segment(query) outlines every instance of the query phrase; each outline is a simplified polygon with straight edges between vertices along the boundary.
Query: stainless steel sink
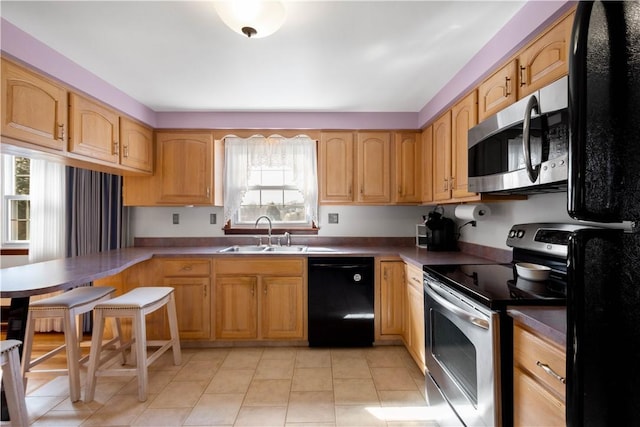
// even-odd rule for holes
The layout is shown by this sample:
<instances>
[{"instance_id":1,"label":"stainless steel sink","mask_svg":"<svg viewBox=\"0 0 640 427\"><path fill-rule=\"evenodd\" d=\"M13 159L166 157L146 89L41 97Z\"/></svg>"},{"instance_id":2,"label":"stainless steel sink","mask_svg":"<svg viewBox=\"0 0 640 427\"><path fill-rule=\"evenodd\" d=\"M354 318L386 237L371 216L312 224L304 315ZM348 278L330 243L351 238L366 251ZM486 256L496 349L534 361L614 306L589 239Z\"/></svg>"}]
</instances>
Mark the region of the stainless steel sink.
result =
<instances>
[{"instance_id":1,"label":"stainless steel sink","mask_svg":"<svg viewBox=\"0 0 640 427\"><path fill-rule=\"evenodd\" d=\"M311 253L324 252L335 252L335 250L327 247L311 247L303 245L279 246L249 245L235 245L217 251L220 253L248 253L263 254L286 253L298 253L307 252Z\"/></svg>"},{"instance_id":2,"label":"stainless steel sink","mask_svg":"<svg viewBox=\"0 0 640 427\"><path fill-rule=\"evenodd\" d=\"M219 250L220 253L263 253L267 254L272 253L280 253L284 252L289 253L295 253L304 252L307 248L307 246L296 245L288 246L275 246L241 245L235 245Z\"/></svg>"}]
</instances>

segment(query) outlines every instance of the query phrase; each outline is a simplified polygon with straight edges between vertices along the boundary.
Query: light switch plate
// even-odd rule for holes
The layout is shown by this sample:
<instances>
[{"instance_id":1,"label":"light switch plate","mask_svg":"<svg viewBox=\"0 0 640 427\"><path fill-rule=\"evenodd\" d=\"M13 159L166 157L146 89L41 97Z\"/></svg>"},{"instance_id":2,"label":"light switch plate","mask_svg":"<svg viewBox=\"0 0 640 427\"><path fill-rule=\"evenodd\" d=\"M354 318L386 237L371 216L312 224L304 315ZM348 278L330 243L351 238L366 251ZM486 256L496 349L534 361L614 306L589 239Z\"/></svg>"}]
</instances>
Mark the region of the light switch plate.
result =
<instances>
[{"instance_id":1,"label":"light switch plate","mask_svg":"<svg viewBox=\"0 0 640 427\"><path fill-rule=\"evenodd\" d=\"M179 215L178 213L174 213L173 215L172 213L172 220L173 224L179 224Z\"/></svg>"},{"instance_id":2,"label":"light switch plate","mask_svg":"<svg viewBox=\"0 0 640 427\"><path fill-rule=\"evenodd\" d=\"M338 224L339 222L339 214L337 213L329 213L328 216L328 223L331 224Z\"/></svg>"},{"instance_id":3,"label":"light switch plate","mask_svg":"<svg viewBox=\"0 0 640 427\"><path fill-rule=\"evenodd\" d=\"M217 216L216 213L210 213L210 224L216 224L217 220Z\"/></svg>"}]
</instances>

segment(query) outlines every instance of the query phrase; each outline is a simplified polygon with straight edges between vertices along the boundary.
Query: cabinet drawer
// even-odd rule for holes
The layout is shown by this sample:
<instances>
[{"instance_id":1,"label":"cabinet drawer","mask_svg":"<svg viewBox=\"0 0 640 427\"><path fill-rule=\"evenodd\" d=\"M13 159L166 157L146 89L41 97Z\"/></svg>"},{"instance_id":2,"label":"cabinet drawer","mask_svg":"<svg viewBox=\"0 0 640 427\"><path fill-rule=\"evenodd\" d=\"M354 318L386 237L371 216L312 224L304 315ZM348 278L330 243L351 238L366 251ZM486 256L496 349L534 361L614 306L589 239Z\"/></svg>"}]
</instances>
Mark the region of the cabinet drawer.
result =
<instances>
[{"instance_id":1,"label":"cabinet drawer","mask_svg":"<svg viewBox=\"0 0 640 427\"><path fill-rule=\"evenodd\" d=\"M412 287L417 289L421 292L423 292L423 271L420 269L409 264L405 264L406 270L406 276L407 284Z\"/></svg>"},{"instance_id":2,"label":"cabinet drawer","mask_svg":"<svg viewBox=\"0 0 640 427\"><path fill-rule=\"evenodd\" d=\"M516 324L514 327L514 362L515 366L530 374L534 378L552 390L564 401L565 395L565 385L560 378L557 378L553 373L557 374L559 377L566 378L565 352L558 346L540 337Z\"/></svg>"},{"instance_id":3,"label":"cabinet drawer","mask_svg":"<svg viewBox=\"0 0 640 427\"><path fill-rule=\"evenodd\" d=\"M164 277L177 276L209 276L211 273L211 263L209 259L178 259L174 260L163 260L162 265Z\"/></svg>"},{"instance_id":4,"label":"cabinet drawer","mask_svg":"<svg viewBox=\"0 0 640 427\"><path fill-rule=\"evenodd\" d=\"M286 259L270 255L263 257L246 258L240 255L239 259L230 260L226 257L224 260L220 259L215 261L215 271L216 275L227 274L251 274L258 273L261 275L277 275L302 276L304 272L304 258L298 258L294 259L290 258Z\"/></svg>"},{"instance_id":5,"label":"cabinet drawer","mask_svg":"<svg viewBox=\"0 0 640 427\"><path fill-rule=\"evenodd\" d=\"M514 371L514 426L565 426L565 406L563 402L549 392L536 380L520 369L516 368Z\"/></svg>"}]
</instances>

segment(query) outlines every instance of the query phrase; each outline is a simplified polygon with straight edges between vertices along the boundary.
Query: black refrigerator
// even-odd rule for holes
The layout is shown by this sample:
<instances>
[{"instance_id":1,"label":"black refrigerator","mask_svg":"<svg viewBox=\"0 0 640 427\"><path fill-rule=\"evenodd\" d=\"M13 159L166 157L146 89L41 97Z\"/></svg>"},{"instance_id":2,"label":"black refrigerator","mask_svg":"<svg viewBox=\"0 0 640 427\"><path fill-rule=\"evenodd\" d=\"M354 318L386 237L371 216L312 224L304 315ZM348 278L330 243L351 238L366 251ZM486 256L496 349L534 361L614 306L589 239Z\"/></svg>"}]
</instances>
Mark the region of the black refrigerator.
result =
<instances>
[{"instance_id":1,"label":"black refrigerator","mask_svg":"<svg viewBox=\"0 0 640 427\"><path fill-rule=\"evenodd\" d=\"M568 268L567 336L567 426L576 427L640 426L640 234L638 230L640 223L640 1L610 1L582 2L578 4L572 33L569 69L570 153L569 157L568 212L573 218L593 222L597 227L581 230L570 237Z\"/></svg>"}]
</instances>

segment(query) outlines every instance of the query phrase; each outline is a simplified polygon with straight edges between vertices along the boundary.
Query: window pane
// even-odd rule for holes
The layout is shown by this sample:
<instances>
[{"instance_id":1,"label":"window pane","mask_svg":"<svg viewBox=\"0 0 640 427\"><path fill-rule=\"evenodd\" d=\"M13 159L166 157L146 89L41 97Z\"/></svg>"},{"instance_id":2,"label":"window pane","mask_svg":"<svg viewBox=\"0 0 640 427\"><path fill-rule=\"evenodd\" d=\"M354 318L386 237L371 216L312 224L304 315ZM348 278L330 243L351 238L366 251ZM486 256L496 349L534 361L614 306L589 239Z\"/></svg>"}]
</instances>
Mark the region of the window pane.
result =
<instances>
[{"instance_id":1,"label":"window pane","mask_svg":"<svg viewBox=\"0 0 640 427\"><path fill-rule=\"evenodd\" d=\"M14 190L16 195L29 195L29 188L30 162L28 158L19 157L15 157L15 186Z\"/></svg>"},{"instance_id":2,"label":"window pane","mask_svg":"<svg viewBox=\"0 0 640 427\"><path fill-rule=\"evenodd\" d=\"M282 170L263 170L262 175L262 180L261 184L264 186L281 186L285 184L283 177L284 175Z\"/></svg>"},{"instance_id":3,"label":"window pane","mask_svg":"<svg viewBox=\"0 0 640 427\"><path fill-rule=\"evenodd\" d=\"M272 204L281 205L283 204L283 190L262 190L262 205L268 205Z\"/></svg>"},{"instance_id":4,"label":"window pane","mask_svg":"<svg viewBox=\"0 0 640 427\"><path fill-rule=\"evenodd\" d=\"M9 239L13 241L23 240L25 241L29 240L30 205L28 200L9 200L10 220L10 234Z\"/></svg>"},{"instance_id":5,"label":"window pane","mask_svg":"<svg viewBox=\"0 0 640 427\"><path fill-rule=\"evenodd\" d=\"M302 194L299 190L284 190L283 193L283 199L284 205L300 204L300 205L304 204L304 198Z\"/></svg>"}]
</instances>

